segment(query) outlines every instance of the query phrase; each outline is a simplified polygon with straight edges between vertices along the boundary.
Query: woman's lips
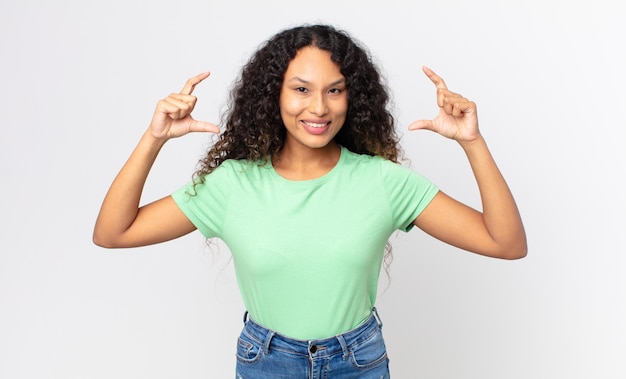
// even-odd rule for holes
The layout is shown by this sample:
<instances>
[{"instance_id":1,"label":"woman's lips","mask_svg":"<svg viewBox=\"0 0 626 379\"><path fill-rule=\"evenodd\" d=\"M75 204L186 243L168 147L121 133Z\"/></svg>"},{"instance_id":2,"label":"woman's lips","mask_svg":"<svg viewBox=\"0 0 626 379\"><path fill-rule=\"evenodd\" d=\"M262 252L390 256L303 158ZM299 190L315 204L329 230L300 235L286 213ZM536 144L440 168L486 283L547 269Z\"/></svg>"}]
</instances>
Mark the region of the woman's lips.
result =
<instances>
[{"instance_id":1,"label":"woman's lips","mask_svg":"<svg viewBox=\"0 0 626 379\"><path fill-rule=\"evenodd\" d=\"M308 133L316 135L323 134L329 128L330 124L330 122L316 122L302 121L302 124L304 128Z\"/></svg>"}]
</instances>

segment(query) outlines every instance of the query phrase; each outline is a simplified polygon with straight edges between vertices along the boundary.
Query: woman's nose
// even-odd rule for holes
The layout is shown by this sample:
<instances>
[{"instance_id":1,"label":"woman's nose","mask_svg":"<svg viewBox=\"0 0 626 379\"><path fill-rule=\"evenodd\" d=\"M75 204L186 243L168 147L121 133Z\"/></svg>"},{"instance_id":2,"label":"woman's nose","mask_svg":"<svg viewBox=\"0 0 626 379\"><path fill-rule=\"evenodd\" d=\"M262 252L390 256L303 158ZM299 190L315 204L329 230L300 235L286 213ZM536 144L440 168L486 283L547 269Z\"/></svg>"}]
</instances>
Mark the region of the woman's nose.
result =
<instances>
[{"instance_id":1,"label":"woman's nose","mask_svg":"<svg viewBox=\"0 0 626 379\"><path fill-rule=\"evenodd\" d=\"M325 95L320 93L317 94L311 98L311 102L309 105L309 110L312 114L319 115L323 115L327 113L328 111L327 100Z\"/></svg>"}]
</instances>

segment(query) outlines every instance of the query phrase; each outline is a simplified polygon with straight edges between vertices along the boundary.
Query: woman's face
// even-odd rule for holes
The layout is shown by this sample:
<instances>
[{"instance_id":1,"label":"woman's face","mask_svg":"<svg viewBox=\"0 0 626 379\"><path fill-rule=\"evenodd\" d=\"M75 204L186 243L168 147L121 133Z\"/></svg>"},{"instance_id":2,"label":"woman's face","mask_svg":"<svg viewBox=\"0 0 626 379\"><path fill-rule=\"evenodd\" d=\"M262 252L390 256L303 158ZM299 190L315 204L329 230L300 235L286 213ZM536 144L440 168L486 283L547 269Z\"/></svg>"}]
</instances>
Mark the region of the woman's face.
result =
<instances>
[{"instance_id":1,"label":"woman's face","mask_svg":"<svg viewBox=\"0 0 626 379\"><path fill-rule=\"evenodd\" d=\"M283 79L280 96L280 109L283 122L287 130L285 145L312 149L326 147L333 139L345 122L348 106L348 96L345 77L340 73L339 66L330 59L330 52L313 47L306 47L299 50L294 59L290 62Z\"/></svg>"}]
</instances>

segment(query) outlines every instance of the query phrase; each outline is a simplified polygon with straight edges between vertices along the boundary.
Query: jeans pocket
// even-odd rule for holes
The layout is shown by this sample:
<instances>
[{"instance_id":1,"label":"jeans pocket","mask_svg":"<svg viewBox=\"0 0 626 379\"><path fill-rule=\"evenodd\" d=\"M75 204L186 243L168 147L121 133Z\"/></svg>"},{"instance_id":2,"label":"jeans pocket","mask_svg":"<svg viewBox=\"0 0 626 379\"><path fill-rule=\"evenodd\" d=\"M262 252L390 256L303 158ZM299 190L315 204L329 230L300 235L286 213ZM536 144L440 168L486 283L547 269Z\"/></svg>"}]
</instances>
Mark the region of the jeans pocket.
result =
<instances>
[{"instance_id":1,"label":"jeans pocket","mask_svg":"<svg viewBox=\"0 0 626 379\"><path fill-rule=\"evenodd\" d=\"M371 368L387 361L387 355L386 348L381 330L379 328L377 332L373 333L371 337L359 344L351 347L351 360L353 365L358 368Z\"/></svg>"},{"instance_id":2,"label":"jeans pocket","mask_svg":"<svg viewBox=\"0 0 626 379\"><path fill-rule=\"evenodd\" d=\"M236 356L239 361L245 363L254 363L260 359L262 350L261 343L252 338L248 337L243 332L238 339L237 343Z\"/></svg>"}]
</instances>

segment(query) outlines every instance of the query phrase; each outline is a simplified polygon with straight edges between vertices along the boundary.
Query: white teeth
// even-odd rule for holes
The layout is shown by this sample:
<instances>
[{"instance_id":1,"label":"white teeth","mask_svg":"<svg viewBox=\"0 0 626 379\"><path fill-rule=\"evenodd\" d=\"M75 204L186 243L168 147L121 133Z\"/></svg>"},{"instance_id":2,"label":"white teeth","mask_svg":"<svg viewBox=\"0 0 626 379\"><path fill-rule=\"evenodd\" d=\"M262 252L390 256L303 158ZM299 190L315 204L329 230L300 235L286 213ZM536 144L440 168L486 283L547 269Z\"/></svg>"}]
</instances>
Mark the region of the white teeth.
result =
<instances>
[{"instance_id":1,"label":"white teeth","mask_svg":"<svg viewBox=\"0 0 626 379\"><path fill-rule=\"evenodd\" d=\"M318 123L304 122L307 126L315 128L321 128L327 125L327 123Z\"/></svg>"}]
</instances>

